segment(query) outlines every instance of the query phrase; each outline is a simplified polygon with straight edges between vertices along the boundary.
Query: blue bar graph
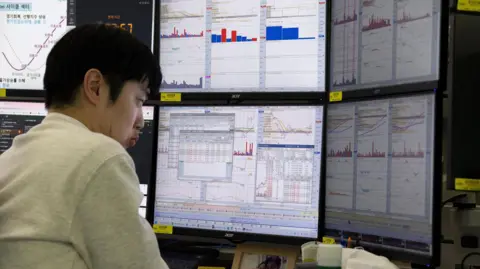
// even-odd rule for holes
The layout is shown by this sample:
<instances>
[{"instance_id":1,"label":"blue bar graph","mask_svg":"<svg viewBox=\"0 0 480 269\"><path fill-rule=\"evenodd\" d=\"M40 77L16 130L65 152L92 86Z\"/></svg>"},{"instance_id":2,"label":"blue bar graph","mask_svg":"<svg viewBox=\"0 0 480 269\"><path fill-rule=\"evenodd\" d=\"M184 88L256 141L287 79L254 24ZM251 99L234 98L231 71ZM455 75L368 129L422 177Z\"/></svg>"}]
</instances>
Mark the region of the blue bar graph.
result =
<instances>
[{"instance_id":1,"label":"blue bar graph","mask_svg":"<svg viewBox=\"0 0 480 269\"><path fill-rule=\"evenodd\" d=\"M299 34L299 28L297 27L284 28L283 26L267 26L266 33L266 40L268 41L289 40L302 40L315 39L315 37L300 37Z\"/></svg>"},{"instance_id":2,"label":"blue bar graph","mask_svg":"<svg viewBox=\"0 0 480 269\"><path fill-rule=\"evenodd\" d=\"M254 42L258 40L256 38L252 38L250 39L245 36L242 36L238 35L235 42ZM222 36L220 35L212 34L211 37L211 42L214 43L225 43L223 42L222 41ZM232 41L232 39L231 38L227 38L225 42L227 43L231 43Z\"/></svg>"}]
</instances>

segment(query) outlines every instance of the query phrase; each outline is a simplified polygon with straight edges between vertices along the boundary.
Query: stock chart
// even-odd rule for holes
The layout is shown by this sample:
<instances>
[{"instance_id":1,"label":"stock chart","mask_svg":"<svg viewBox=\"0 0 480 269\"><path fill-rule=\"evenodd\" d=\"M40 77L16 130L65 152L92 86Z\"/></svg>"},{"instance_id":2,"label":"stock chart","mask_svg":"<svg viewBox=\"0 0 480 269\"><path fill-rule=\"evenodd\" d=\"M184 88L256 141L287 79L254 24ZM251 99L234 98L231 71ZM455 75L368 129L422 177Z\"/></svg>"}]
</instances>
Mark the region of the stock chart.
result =
<instances>
[{"instance_id":1,"label":"stock chart","mask_svg":"<svg viewBox=\"0 0 480 269\"><path fill-rule=\"evenodd\" d=\"M163 187L157 188L155 218L160 223L169 223L178 227L194 227L224 231L234 227L238 231L247 231L265 234L289 235L307 237L316 236L318 219L323 111L322 107L269 106L262 107L164 107L160 109L157 169L157 183ZM282 228L270 228L271 219L259 216L261 212L270 215ZM237 221L229 217L237 212L245 218L246 222ZM176 217L172 217L173 210L178 213ZM199 202L194 206L190 205L192 201ZM251 208L244 212L245 207Z\"/></svg>"},{"instance_id":2,"label":"stock chart","mask_svg":"<svg viewBox=\"0 0 480 269\"><path fill-rule=\"evenodd\" d=\"M67 0L31 0L22 2L14 1L0 3L0 88L14 89L43 90L43 78L47 57L54 44L69 30L78 25L89 23L105 23L113 25L130 32L151 48L153 48L153 17L154 5L150 0L120 1L104 0L100 1L86 0L77 1L71 0L67 4Z\"/></svg>"},{"instance_id":3,"label":"stock chart","mask_svg":"<svg viewBox=\"0 0 480 269\"><path fill-rule=\"evenodd\" d=\"M326 228L351 232L365 233L381 243L380 237L396 238L403 242L403 248L407 247L402 239L420 243L421 251L429 251L431 242L431 210L433 175L434 113L434 94L419 94L410 96L331 105L327 121L327 130L326 205Z\"/></svg>"},{"instance_id":4,"label":"stock chart","mask_svg":"<svg viewBox=\"0 0 480 269\"><path fill-rule=\"evenodd\" d=\"M39 90L43 89L43 77L45 70L46 59L50 50L57 40L62 37L67 30L67 4L66 0L31 0L20 3L16 2L4 2L0 3L0 54L0 88L27 89L32 89Z\"/></svg>"},{"instance_id":5,"label":"stock chart","mask_svg":"<svg viewBox=\"0 0 480 269\"><path fill-rule=\"evenodd\" d=\"M163 92L175 91L194 92L217 91L325 91L326 2L310 0L247 0L243 1L227 0L168 0L161 2L160 13L160 60L165 77L161 88Z\"/></svg>"},{"instance_id":6,"label":"stock chart","mask_svg":"<svg viewBox=\"0 0 480 269\"><path fill-rule=\"evenodd\" d=\"M441 0L433 0L417 1L411 0L339 0L332 3L332 24L331 55L332 59L331 74L331 87L335 90L352 90L362 88L393 85L414 82L430 81L438 79L439 65L439 48Z\"/></svg>"}]
</instances>

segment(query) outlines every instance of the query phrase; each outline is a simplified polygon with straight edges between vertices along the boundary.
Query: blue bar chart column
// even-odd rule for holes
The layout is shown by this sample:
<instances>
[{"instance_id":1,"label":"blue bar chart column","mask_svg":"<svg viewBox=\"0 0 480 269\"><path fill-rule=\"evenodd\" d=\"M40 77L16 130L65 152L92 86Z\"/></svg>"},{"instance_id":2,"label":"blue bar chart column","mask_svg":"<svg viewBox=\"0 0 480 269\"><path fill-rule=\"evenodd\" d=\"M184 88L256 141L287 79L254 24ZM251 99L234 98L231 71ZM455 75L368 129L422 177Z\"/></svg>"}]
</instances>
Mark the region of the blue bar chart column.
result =
<instances>
[{"instance_id":1,"label":"blue bar chart column","mask_svg":"<svg viewBox=\"0 0 480 269\"><path fill-rule=\"evenodd\" d=\"M267 27L266 23L267 15L267 0L261 0L260 19L260 55L259 59L260 63L259 70L260 70L259 75L259 88L261 89L265 89L266 87L265 80L266 82L266 60L267 54L266 50L267 44Z\"/></svg>"}]
</instances>

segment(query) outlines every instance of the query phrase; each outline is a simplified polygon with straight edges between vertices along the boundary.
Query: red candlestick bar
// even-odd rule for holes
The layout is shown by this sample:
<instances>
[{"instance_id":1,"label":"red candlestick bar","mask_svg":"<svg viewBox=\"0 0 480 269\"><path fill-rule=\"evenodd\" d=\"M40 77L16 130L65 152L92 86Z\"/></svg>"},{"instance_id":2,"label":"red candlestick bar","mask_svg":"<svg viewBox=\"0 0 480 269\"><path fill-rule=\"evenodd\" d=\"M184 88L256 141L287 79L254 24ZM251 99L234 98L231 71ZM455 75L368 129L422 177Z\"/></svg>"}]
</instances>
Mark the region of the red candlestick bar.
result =
<instances>
[{"instance_id":1,"label":"red candlestick bar","mask_svg":"<svg viewBox=\"0 0 480 269\"><path fill-rule=\"evenodd\" d=\"M231 42L236 42L237 40L237 31L233 30L232 32L231 30Z\"/></svg>"},{"instance_id":2,"label":"red candlestick bar","mask_svg":"<svg viewBox=\"0 0 480 269\"><path fill-rule=\"evenodd\" d=\"M222 29L221 32L221 42L226 42L227 40L227 29Z\"/></svg>"}]
</instances>

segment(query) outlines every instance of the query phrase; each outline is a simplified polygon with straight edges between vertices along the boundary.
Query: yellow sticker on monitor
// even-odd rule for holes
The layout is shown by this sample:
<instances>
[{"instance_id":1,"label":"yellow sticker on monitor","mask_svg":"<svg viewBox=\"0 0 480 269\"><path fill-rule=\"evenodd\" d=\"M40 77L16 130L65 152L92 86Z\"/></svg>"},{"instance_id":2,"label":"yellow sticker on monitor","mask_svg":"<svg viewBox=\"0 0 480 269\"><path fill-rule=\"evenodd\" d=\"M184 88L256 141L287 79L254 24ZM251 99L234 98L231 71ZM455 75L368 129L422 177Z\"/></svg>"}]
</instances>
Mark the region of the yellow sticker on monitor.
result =
<instances>
[{"instance_id":1,"label":"yellow sticker on monitor","mask_svg":"<svg viewBox=\"0 0 480 269\"><path fill-rule=\"evenodd\" d=\"M181 102L181 93L161 93L161 100L159 101L166 102Z\"/></svg>"},{"instance_id":2,"label":"yellow sticker on monitor","mask_svg":"<svg viewBox=\"0 0 480 269\"><path fill-rule=\"evenodd\" d=\"M153 227L154 232L158 234L173 234L173 226L169 225L154 224Z\"/></svg>"},{"instance_id":3,"label":"yellow sticker on monitor","mask_svg":"<svg viewBox=\"0 0 480 269\"><path fill-rule=\"evenodd\" d=\"M335 239L333 238L327 237L323 237L322 239L322 243L325 244L335 244Z\"/></svg>"},{"instance_id":4,"label":"yellow sticker on monitor","mask_svg":"<svg viewBox=\"0 0 480 269\"><path fill-rule=\"evenodd\" d=\"M6 97L6 89L2 88L0 90L0 99L2 97Z\"/></svg>"},{"instance_id":5,"label":"yellow sticker on monitor","mask_svg":"<svg viewBox=\"0 0 480 269\"><path fill-rule=\"evenodd\" d=\"M458 0L457 5L457 10L463 11L480 12L480 0Z\"/></svg>"},{"instance_id":6,"label":"yellow sticker on monitor","mask_svg":"<svg viewBox=\"0 0 480 269\"><path fill-rule=\"evenodd\" d=\"M455 190L462 191L480 191L480 179L475 179L459 178L455 178Z\"/></svg>"},{"instance_id":7,"label":"yellow sticker on monitor","mask_svg":"<svg viewBox=\"0 0 480 269\"><path fill-rule=\"evenodd\" d=\"M343 92L339 91L341 92L331 92L329 95L329 101L332 102L337 102L342 101L343 97Z\"/></svg>"}]
</instances>

